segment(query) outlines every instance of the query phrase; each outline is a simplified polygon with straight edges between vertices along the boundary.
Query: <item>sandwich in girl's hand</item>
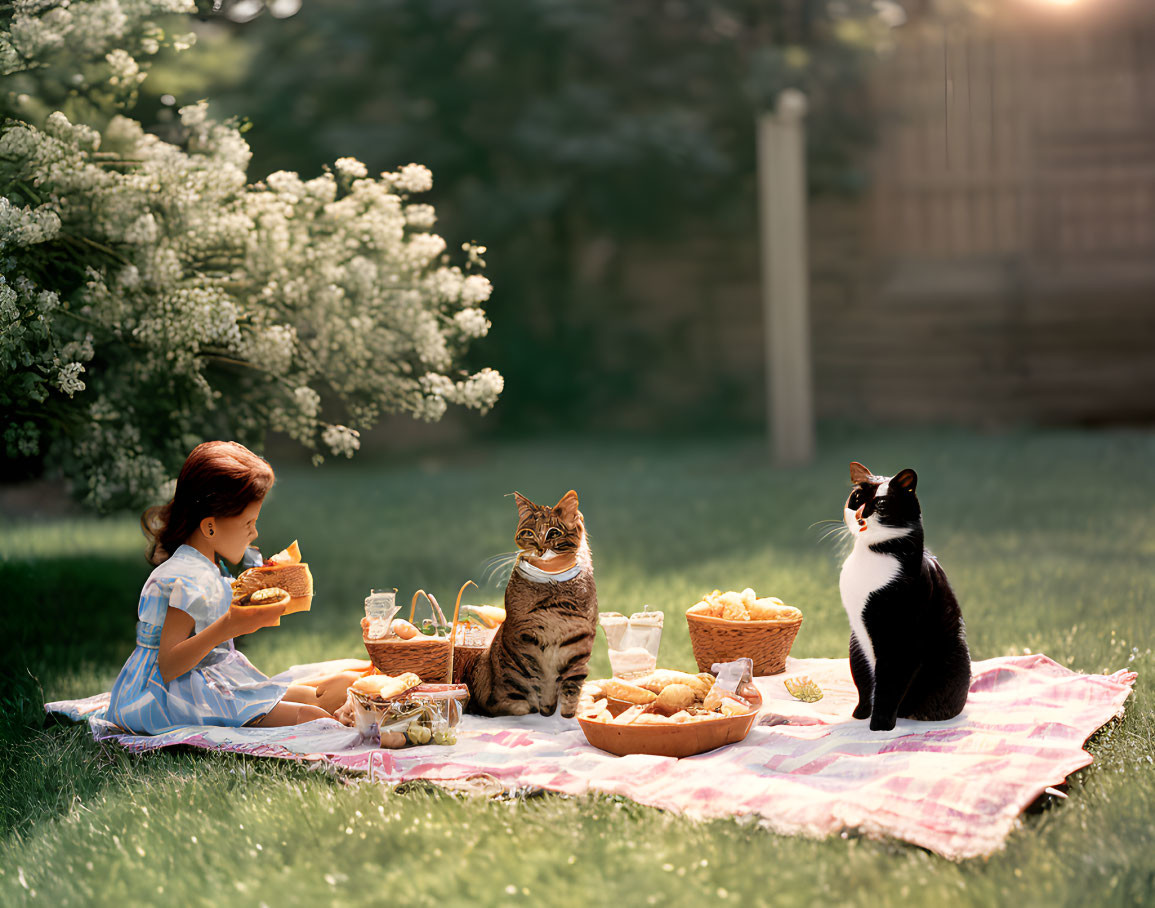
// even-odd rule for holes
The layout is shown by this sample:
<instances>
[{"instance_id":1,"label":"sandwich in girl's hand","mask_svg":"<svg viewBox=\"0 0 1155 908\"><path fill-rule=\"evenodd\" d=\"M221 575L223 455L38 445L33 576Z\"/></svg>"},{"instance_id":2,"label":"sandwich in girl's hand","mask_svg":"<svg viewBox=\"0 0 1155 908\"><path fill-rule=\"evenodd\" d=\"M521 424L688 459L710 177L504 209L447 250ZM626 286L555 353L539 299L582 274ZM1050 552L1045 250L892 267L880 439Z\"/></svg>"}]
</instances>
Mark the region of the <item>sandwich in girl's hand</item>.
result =
<instances>
[{"instance_id":1,"label":"sandwich in girl's hand","mask_svg":"<svg viewBox=\"0 0 1155 908\"><path fill-rule=\"evenodd\" d=\"M243 571L233 583L233 605L243 606L257 603L252 600L262 590L273 588L281 590L288 594L289 600L284 614L309 610L313 594L313 580L307 564L302 562L298 543L295 539L287 548L268 559L265 564Z\"/></svg>"}]
</instances>

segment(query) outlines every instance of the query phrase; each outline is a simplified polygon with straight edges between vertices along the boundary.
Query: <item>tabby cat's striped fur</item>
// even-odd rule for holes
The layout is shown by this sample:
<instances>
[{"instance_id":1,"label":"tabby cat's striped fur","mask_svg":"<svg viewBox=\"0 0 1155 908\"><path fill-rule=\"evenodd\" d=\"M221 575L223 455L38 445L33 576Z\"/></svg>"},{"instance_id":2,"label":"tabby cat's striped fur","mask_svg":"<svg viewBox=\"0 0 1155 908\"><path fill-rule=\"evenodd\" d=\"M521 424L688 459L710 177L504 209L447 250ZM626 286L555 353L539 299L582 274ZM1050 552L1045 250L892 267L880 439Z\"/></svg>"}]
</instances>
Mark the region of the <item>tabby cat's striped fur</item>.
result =
<instances>
[{"instance_id":1,"label":"tabby cat's striped fur","mask_svg":"<svg viewBox=\"0 0 1155 908\"><path fill-rule=\"evenodd\" d=\"M514 538L521 552L505 591L506 617L487 652L475 661L464 678L470 689L470 710L485 715L524 715L534 712L550 716L559 705L562 716L574 716L596 633L598 610L591 558L576 493L570 490L553 508L537 505L515 492L520 521ZM568 579L545 579L535 566ZM569 570L561 573L558 568L571 565Z\"/></svg>"}]
</instances>

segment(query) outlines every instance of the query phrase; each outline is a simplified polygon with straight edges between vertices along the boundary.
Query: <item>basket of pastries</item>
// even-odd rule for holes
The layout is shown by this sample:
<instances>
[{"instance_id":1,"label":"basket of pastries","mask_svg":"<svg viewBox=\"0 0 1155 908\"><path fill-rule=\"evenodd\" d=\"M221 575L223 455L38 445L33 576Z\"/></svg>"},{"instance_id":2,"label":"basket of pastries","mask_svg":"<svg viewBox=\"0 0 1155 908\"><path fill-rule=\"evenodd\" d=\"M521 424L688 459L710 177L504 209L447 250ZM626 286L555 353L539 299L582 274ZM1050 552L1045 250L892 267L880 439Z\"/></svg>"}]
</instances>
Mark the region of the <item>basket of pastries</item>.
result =
<instances>
[{"instance_id":1,"label":"basket of pastries","mask_svg":"<svg viewBox=\"0 0 1155 908\"><path fill-rule=\"evenodd\" d=\"M740 660L732 664L714 666L720 671L717 677L707 672L696 674L660 668L647 677L627 681L619 679L587 682L583 689L578 715L579 724L591 746L621 756L638 753L681 758L743 740L755 723L761 700L750 681L750 660Z\"/></svg>"},{"instance_id":2,"label":"basket of pastries","mask_svg":"<svg viewBox=\"0 0 1155 908\"><path fill-rule=\"evenodd\" d=\"M456 730L468 701L468 689L462 684L425 684L414 672L394 676L379 674L367 675L349 686L347 696L352 710L355 727L364 738L378 738L381 747L396 748L429 744L448 745L456 743Z\"/></svg>"},{"instance_id":3,"label":"basket of pastries","mask_svg":"<svg viewBox=\"0 0 1155 908\"><path fill-rule=\"evenodd\" d=\"M309 610L314 593L312 576L307 563L302 562L298 543L296 539L290 546L267 559L264 564L244 570L232 583L233 594L232 605L239 607L253 607L284 606L284 614Z\"/></svg>"},{"instance_id":4,"label":"basket of pastries","mask_svg":"<svg viewBox=\"0 0 1155 908\"><path fill-rule=\"evenodd\" d=\"M695 658L701 670L706 671L713 664L749 657L753 662L755 676L775 674L784 671L787 657L802 622L802 612L776 598L758 598L751 588L740 592L715 590L687 610L689 634Z\"/></svg>"}]
</instances>

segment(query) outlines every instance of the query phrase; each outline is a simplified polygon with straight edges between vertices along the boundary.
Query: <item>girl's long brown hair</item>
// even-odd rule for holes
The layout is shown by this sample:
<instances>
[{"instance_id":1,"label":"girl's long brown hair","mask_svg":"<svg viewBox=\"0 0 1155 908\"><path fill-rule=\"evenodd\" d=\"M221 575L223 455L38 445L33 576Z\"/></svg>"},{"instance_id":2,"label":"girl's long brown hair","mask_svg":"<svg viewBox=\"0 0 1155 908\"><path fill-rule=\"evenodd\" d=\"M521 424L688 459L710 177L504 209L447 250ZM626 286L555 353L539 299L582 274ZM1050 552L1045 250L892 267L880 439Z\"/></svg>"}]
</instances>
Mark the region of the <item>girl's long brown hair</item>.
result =
<instances>
[{"instance_id":1,"label":"girl's long brown hair","mask_svg":"<svg viewBox=\"0 0 1155 908\"><path fill-rule=\"evenodd\" d=\"M207 517L230 517L241 513L251 504L264 498L276 478L269 463L237 442L211 441L198 445L186 459L178 478L173 499L164 505L150 508L141 516L141 526L148 543L146 558L153 565L159 564L165 560L198 529L200 522Z\"/></svg>"}]
</instances>

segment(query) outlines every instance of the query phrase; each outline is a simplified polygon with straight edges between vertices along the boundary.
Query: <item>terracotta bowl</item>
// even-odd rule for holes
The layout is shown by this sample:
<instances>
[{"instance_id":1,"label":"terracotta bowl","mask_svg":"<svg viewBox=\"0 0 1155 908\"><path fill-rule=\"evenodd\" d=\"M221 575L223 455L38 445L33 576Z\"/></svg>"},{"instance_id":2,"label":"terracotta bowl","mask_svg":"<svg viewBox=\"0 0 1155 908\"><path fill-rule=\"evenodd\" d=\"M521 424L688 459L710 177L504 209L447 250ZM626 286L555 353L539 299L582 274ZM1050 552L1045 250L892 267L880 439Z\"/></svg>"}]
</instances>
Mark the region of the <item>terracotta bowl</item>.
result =
<instances>
[{"instance_id":1,"label":"terracotta bowl","mask_svg":"<svg viewBox=\"0 0 1155 908\"><path fill-rule=\"evenodd\" d=\"M722 717L681 724L661 725L619 725L579 717L578 721L588 741L592 746L616 755L645 754L680 758L706 752L728 744L736 743L746 738L757 718L757 711L745 715Z\"/></svg>"}]
</instances>

